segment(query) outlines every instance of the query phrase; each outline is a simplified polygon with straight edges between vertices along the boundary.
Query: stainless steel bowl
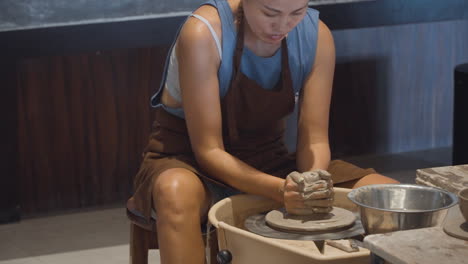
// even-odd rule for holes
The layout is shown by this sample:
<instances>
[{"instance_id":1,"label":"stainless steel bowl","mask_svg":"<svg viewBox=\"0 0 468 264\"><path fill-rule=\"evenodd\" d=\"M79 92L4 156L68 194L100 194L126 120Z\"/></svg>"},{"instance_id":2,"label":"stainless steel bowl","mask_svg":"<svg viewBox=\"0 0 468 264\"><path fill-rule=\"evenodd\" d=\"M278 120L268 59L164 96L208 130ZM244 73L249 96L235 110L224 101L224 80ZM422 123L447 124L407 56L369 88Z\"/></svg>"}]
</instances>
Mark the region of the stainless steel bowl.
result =
<instances>
[{"instance_id":1,"label":"stainless steel bowl","mask_svg":"<svg viewBox=\"0 0 468 264\"><path fill-rule=\"evenodd\" d=\"M367 234L383 233L400 230L404 230L436 226L441 224L447 213L447 209L457 204L458 199L456 195L438 188L408 184L379 184L365 186L352 190L348 195L349 199L359 206L360 210L360 215L363 226Z\"/></svg>"}]
</instances>

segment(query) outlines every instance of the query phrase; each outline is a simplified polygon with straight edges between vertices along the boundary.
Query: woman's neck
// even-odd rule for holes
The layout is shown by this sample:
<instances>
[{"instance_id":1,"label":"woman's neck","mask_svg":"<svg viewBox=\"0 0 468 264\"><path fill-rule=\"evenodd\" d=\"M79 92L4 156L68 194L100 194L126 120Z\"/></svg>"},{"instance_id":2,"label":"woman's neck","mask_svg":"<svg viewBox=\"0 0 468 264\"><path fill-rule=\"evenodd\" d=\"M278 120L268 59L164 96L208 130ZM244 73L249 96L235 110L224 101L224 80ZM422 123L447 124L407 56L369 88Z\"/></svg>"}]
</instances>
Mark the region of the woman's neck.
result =
<instances>
[{"instance_id":1,"label":"woman's neck","mask_svg":"<svg viewBox=\"0 0 468 264\"><path fill-rule=\"evenodd\" d=\"M281 43L277 44L274 44L268 43L264 41L257 37L257 36L250 28L247 22L248 21L244 21L244 45L256 55L262 57L272 57L281 46Z\"/></svg>"},{"instance_id":2,"label":"woman's neck","mask_svg":"<svg viewBox=\"0 0 468 264\"><path fill-rule=\"evenodd\" d=\"M239 20L243 20L244 28L243 30L244 34L244 46L245 46L256 55L262 57L269 57L273 56L280 47L282 43L274 44L268 43L262 40L253 32L245 19L242 8L241 0L230 0L228 2L233 11L233 15L235 19L235 24L238 28L242 22Z\"/></svg>"}]
</instances>

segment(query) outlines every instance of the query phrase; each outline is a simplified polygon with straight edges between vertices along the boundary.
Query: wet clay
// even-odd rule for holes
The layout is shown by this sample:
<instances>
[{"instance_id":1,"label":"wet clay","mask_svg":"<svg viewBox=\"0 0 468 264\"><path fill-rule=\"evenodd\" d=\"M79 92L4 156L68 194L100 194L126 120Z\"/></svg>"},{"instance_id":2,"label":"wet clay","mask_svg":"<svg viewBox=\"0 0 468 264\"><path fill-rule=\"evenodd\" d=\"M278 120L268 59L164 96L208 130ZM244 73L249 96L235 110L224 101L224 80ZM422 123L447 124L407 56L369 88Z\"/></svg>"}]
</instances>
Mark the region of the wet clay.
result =
<instances>
[{"instance_id":1,"label":"wet clay","mask_svg":"<svg viewBox=\"0 0 468 264\"><path fill-rule=\"evenodd\" d=\"M333 207L329 213L319 214L319 213L307 215L293 215L289 214L283 210L273 210L266 214L265 219L268 225L274 228L289 231L306 231L310 232L325 231L348 227L354 224L356 217L351 211L338 207Z\"/></svg>"},{"instance_id":2,"label":"wet clay","mask_svg":"<svg viewBox=\"0 0 468 264\"><path fill-rule=\"evenodd\" d=\"M296 208L289 212L296 215L309 215L318 213L323 214L328 213L332 210L333 198L334 194L333 189L333 184L330 173L321 169L300 173L296 171L291 172L287 177L297 184L299 195L303 198L306 208Z\"/></svg>"}]
</instances>

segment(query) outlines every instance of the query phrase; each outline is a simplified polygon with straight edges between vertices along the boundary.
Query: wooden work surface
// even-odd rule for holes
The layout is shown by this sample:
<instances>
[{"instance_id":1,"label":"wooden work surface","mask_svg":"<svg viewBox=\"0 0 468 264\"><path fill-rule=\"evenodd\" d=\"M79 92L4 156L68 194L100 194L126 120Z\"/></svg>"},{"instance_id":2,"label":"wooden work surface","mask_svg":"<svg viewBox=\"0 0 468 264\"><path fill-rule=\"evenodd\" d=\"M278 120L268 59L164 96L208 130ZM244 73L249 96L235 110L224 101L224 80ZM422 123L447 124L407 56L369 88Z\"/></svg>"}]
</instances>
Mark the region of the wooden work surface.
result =
<instances>
[{"instance_id":1,"label":"wooden work surface","mask_svg":"<svg viewBox=\"0 0 468 264\"><path fill-rule=\"evenodd\" d=\"M449 166L420 169L416 170L416 183L419 184L429 186L435 186L454 193L458 193L462 188L468 188L468 164L465 165Z\"/></svg>"},{"instance_id":2,"label":"wooden work surface","mask_svg":"<svg viewBox=\"0 0 468 264\"><path fill-rule=\"evenodd\" d=\"M468 241L455 238L448 235L443 231L442 227L433 227L431 228L425 228L394 232L383 234L369 235L365 237L364 242L365 247L371 250L371 252L379 256L392 264L442 264L440 263L455 264L468 263ZM452 210L458 210L458 205L449 209Z\"/></svg>"}]
</instances>

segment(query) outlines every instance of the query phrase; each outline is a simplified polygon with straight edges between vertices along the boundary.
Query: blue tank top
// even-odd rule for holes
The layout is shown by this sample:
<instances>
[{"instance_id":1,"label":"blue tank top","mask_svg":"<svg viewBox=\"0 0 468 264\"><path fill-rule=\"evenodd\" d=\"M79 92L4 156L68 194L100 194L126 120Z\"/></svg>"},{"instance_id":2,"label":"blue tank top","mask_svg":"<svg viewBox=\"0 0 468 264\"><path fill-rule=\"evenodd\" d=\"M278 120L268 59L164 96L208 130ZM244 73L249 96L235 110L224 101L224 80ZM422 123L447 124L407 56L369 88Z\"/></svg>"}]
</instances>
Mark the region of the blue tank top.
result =
<instances>
[{"instance_id":1,"label":"blue tank top","mask_svg":"<svg viewBox=\"0 0 468 264\"><path fill-rule=\"evenodd\" d=\"M289 61L294 90L297 95L300 91L306 78L310 72L315 58L318 34L318 11L313 9L309 8L304 18L292 31L288 33L287 40L289 57ZM201 5L210 5L217 8L220 17L222 29L222 57L218 73L219 86L221 99L227 93L232 79L233 63L233 58L237 35L236 28L232 11L227 1L223 0L211 0ZM240 70L251 79L256 81L261 86L265 89L272 89L276 84L279 79L281 70L281 51L279 50L272 56L267 58L261 57L256 55L245 46L242 57ZM151 97L151 107L162 107L170 113L182 118L184 118L184 113L182 108L171 108L164 105L160 102L162 93L166 80L168 65L172 50L177 39L177 36L169 51L164 68L163 76L159 90Z\"/></svg>"}]
</instances>

